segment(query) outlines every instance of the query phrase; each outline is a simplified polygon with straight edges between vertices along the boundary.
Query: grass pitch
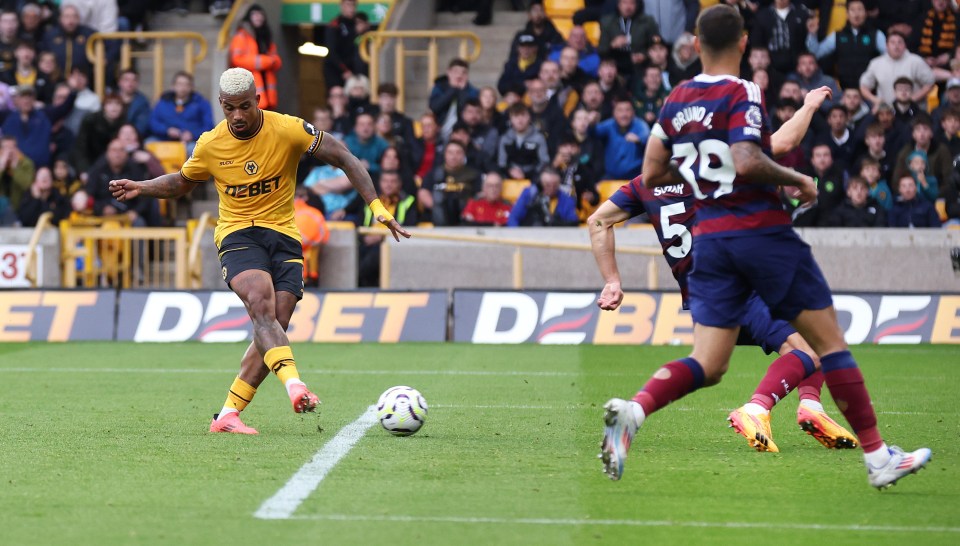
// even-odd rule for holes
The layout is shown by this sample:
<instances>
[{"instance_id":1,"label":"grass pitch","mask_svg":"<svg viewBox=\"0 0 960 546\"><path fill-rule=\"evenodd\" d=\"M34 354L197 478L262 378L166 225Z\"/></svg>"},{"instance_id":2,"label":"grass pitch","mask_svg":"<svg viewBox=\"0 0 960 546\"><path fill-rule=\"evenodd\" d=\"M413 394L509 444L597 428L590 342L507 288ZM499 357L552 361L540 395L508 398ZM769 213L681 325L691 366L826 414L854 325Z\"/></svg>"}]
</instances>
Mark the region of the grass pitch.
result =
<instances>
[{"instance_id":1,"label":"grass pitch","mask_svg":"<svg viewBox=\"0 0 960 546\"><path fill-rule=\"evenodd\" d=\"M294 349L304 378L324 401L319 415L295 416L277 380L267 379L243 418L262 433L256 438L206 432L211 417L221 404L245 346L232 344L71 343L67 344L0 344L0 544L288 544L296 542L334 544L729 544L734 542L864 544L960 544L960 408L955 391L960 382L960 348L939 346L866 346L853 348L869 385L885 439L910 450L925 445L935 452L929 468L882 493L868 487L859 451L828 451L801 432L794 421L797 398L791 395L773 413L774 436L782 453L756 453L725 425L726 413L746 401L771 360L755 348L739 348L723 383L683 399L652 417L637 436L621 482L609 482L595 457L602 432L601 404L612 396L631 396L661 363L687 354L683 347L476 346L453 344L365 345L296 345ZM385 388L399 384L415 386L426 396L431 409L424 429L410 438L394 438L375 425L367 430L285 520L259 520L253 514L345 427L359 418ZM824 402L831 414L841 419L825 391Z\"/></svg>"}]
</instances>

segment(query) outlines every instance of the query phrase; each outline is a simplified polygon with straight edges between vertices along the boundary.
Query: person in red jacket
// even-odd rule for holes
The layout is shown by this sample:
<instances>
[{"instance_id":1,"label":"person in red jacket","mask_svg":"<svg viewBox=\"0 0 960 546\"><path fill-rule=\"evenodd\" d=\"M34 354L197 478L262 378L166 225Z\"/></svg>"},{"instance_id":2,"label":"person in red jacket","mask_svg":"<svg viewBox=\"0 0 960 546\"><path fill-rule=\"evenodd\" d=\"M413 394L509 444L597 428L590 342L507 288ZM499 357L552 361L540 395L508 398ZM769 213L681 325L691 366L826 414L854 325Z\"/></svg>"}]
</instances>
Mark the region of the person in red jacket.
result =
<instances>
[{"instance_id":1,"label":"person in red jacket","mask_svg":"<svg viewBox=\"0 0 960 546\"><path fill-rule=\"evenodd\" d=\"M253 72L257 92L260 97L258 108L275 110L278 104L276 72L282 67L282 61L277 52L277 46L273 40L264 9L258 4L253 4L248 10L231 40L229 50L231 67L241 67Z\"/></svg>"},{"instance_id":2,"label":"person in red jacket","mask_svg":"<svg viewBox=\"0 0 960 546\"><path fill-rule=\"evenodd\" d=\"M503 181L499 173L492 171L483 176L482 189L478 196L468 201L462 213L462 223L466 225L487 226L502 226L507 223L512 205L503 199L502 194Z\"/></svg>"}]
</instances>

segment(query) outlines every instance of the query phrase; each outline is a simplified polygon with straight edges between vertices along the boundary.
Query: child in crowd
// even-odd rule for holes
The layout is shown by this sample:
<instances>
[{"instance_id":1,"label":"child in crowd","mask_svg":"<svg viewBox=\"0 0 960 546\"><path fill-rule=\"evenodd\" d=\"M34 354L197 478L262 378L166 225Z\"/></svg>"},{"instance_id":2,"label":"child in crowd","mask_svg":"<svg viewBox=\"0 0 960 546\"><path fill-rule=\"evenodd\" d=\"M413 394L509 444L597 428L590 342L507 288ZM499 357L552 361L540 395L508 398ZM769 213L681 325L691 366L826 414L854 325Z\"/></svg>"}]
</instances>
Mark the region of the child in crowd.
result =
<instances>
[{"instance_id":1,"label":"child in crowd","mask_svg":"<svg viewBox=\"0 0 960 546\"><path fill-rule=\"evenodd\" d=\"M934 204L938 196L939 188L938 179L929 171L926 151L916 150L909 155L907 159L908 169L916 184L918 196Z\"/></svg>"},{"instance_id":2,"label":"child in crowd","mask_svg":"<svg viewBox=\"0 0 960 546\"><path fill-rule=\"evenodd\" d=\"M886 180L881 179L880 163L872 157L866 157L861 161L860 172L860 176L867 182L868 186L869 196L875 200L882 207L888 211L893 207L894 199L890 188Z\"/></svg>"},{"instance_id":3,"label":"child in crowd","mask_svg":"<svg viewBox=\"0 0 960 546\"><path fill-rule=\"evenodd\" d=\"M896 227L923 228L932 227L940 228L941 224L938 214L932 202L917 197L917 186L913 177L908 175L901 178L898 186L899 196L889 215L889 227Z\"/></svg>"}]
</instances>

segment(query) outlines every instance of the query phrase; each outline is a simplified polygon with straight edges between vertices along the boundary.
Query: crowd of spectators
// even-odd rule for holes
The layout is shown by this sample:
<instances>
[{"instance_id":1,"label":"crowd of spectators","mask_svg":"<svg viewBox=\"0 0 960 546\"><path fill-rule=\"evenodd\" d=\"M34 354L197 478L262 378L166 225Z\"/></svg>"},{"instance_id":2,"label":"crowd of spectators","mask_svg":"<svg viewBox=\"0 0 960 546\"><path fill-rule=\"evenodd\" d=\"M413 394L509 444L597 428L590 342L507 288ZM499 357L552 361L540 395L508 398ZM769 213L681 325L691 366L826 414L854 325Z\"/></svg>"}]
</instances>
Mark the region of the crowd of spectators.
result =
<instances>
[{"instance_id":1,"label":"crowd of spectators","mask_svg":"<svg viewBox=\"0 0 960 546\"><path fill-rule=\"evenodd\" d=\"M194 89L193 75L185 72L175 73L169 89L153 102L139 90L139 75L135 69L118 70L119 44L107 41L107 90L102 99L90 88L94 67L86 57L86 44L93 33L146 29L146 14L160 4L133 0L64 0L60 2L9 0L0 2L0 178L0 225L33 226L44 211L53 212L55 224L70 216L124 216L124 223L135 226L159 226L172 220L162 217L158 202L148 199L119 203L107 192L107 182L115 177L143 178L157 176L165 171L160 161L149 149L152 142L178 143L185 158L201 133L214 127L210 102ZM261 29L263 10L257 6L250 8L239 35L246 31L252 36L245 55L235 54L236 62L261 62L254 57L263 37ZM262 70L258 83L275 90L275 82Z\"/></svg>"},{"instance_id":2,"label":"crowd of spectators","mask_svg":"<svg viewBox=\"0 0 960 546\"><path fill-rule=\"evenodd\" d=\"M340 0L340 15L326 27L325 41L331 52L325 63L327 100L308 121L338 138L366 165L384 202L404 224L535 226L577 225L606 197L603 181L626 181L641 172L644 148L663 101L672 89L701 71L692 33L699 8L721 1L738 7L747 22L750 37L740 76L757 84L764 94L772 131L790 119L802 105L807 91L827 85L834 94L816 115L801 146L778 161L815 177L821 196L814 208L800 208L785 194L783 200L797 225L859 227L903 226L924 227L960 223L957 164L960 157L960 66L956 0L610 0L586 2L564 38L539 1L517 3L529 20L516 30L499 79L472 82L468 62L452 58L428 95L428 112L415 121L397 109L398 88L388 81L371 90L356 38L372 28L354 0ZM142 95L135 70L115 71L103 101L89 89L92 68L80 50L104 18L84 0L63 0L62 4L29 3L0 15L0 223L30 225L44 209L57 215L117 213L129 215L135 224L155 225L164 221L150 203L112 203L103 181L119 175L141 177L157 171L158 163L144 147L151 141L181 142L188 152L199 135L212 127L211 103L194 89L192 75L176 73L169 89L155 102ZM230 63L254 71L262 107L283 110L276 93L276 74L283 66L262 7L249 7L230 45ZM305 157L299 172L303 199L330 219L370 226L371 219L343 172ZM363 237L361 257L364 283L376 283L377 237ZM594 45L582 24L592 21L601 29ZM143 23L120 16L120 29ZM131 2L108 0L122 14Z\"/></svg>"},{"instance_id":3,"label":"crowd of spectators","mask_svg":"<svg viewBox=\"0 0 960 546\"><path fill-rule=\"evenodd\" d=\"M686 1L623 0L585 2L586 9L576 14L566 39L548 17L541 1L527 2L527 23L516 31L499 77L495 82L472 82L468 63L454 58L434 85L418 137L412 133L412 121L396 110L396 87L381 83L377 105L364 101L372 93L367 82L334 81L329 108L317 109L314 122L334 126L354 153L368 163L376 181L384 149L396 149L404 198L413 197L419 220L443 226L468 225L545 226L574 225L586 217L604 194L602 181L625 181L640 173L645 145L665 98L674 87L696 76L701 70L692 32L699 9L718 0ZM748 21L749 41L740 76L762 88L773 131L797 113L808 91L827 85L833 96L817 113L801 146L779 161L816 178L821 197L813 208L802 207L784 194L783 201L798 226L882 227L893 226L927 227L960 222L956 160L960 157L960 69L955 0L888 1L884 0L719 0L736 6ZM492 193L520 179L530 186L506 199ZM596 45L589 43L583 24L595 20L600 30ZM347 204L342 218L357 220L363 207Z\"/></svg>"}]
</instances>

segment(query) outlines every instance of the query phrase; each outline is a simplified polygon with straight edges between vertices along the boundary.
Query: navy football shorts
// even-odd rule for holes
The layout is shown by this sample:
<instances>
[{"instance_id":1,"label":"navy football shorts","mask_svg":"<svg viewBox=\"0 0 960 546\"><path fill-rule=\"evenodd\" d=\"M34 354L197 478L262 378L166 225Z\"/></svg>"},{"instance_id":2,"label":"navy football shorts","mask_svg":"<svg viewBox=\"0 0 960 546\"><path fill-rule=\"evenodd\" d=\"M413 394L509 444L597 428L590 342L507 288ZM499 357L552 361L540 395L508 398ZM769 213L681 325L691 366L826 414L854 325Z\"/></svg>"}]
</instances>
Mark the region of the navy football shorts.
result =
<instances>
[{"instance_id":1,"label":"navy football shorts","mask_svg":"<svg viewBox=\"0 0 960 546\"><path fill-rule=\"evenodd\" d=\"M736 345L758 346L767 354L777 352L790 335L797 332L787 321L773 319L766 305L757 294L753 293L748 299L745 313Z\"/></svg>"},{"instance_id":2,"label":"navy football shorts","mask_svg":"<svg viewBox=\"0 0 960 546\"><path fill-rule=\"evenodd\" d=\"M717 327L735 327L745 323L749 297L755 291L769 309L772 318L791 322L803 309L818 310L832 306L832 296L828 285L814 259L809 246L791 229L768 233L717 238L698 238L693 246L693 262L688 281L692 317L696 323Z\"/></svg>"},{"instance_id":3,"label":"navy football shorts","mask_svg":"<svg viewBox=\"0 0 960 546\"><path fill-rule=\"evenodd\" d=\"M229 287L233 277L244 271L254 269L266 271L272 277L275 291L288 291L299 298L303 297L303 260L301 243L289 236L274 230L262 227L250 227L239 230L228 235L221 241L219 252L223 278Z\"/></svg>"}]
</instances>

